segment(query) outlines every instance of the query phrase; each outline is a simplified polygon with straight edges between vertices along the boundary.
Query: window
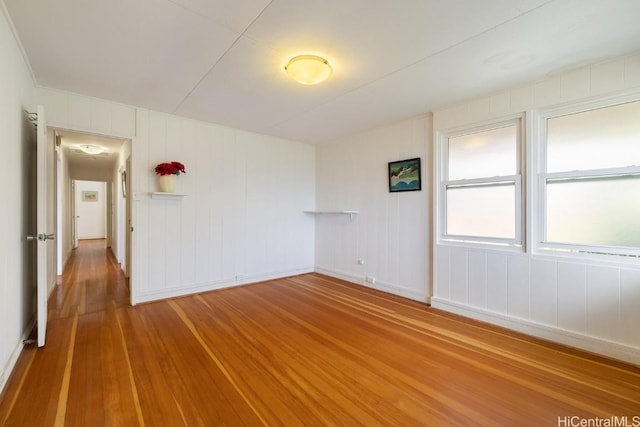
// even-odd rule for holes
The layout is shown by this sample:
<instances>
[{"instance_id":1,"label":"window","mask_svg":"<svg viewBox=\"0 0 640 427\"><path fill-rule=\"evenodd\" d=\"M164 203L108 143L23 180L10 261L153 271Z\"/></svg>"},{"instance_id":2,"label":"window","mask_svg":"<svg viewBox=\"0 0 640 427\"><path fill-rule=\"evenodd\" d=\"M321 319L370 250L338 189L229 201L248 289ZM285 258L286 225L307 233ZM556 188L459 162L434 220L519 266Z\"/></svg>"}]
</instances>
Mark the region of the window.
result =
<instances>
[{"instance_id":1,"label":"window","mask_svg":"<svg viewBox=\"0 0 640 427\"><path fill-rule=\"evenodd\" d=\"M541 203L543 207L542 241L545 248L577 252L592 252L613 254L640 255L640 102L628 102L621 104L575 112L563 112L557 115L545 117L544 124L546 137L541 178Z\"/></svg>"},{"instance_id":2,"label":"window","mask_svg":"<svg viewBox=\"0 0 640 427\"><path fill-rule=\"evenodd\" d=\"M477 242L508 246L521 246L522 202L521 167L521 118L505 122L441 137L440 148L440 163L441 167L439 188L440 196L440 240L466 242Z\"/></svg>"}]
</instances>

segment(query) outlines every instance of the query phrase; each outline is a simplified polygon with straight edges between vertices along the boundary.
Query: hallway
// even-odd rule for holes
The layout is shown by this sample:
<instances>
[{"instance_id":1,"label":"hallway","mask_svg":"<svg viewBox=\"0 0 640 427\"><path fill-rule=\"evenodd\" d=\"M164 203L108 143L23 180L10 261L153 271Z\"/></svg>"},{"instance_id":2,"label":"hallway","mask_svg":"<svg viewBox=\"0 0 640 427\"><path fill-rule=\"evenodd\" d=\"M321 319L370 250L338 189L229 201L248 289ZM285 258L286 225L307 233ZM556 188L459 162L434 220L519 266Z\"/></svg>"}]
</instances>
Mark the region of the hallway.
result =
<instances>
[{"instance_id":1,"label":"hallway","mask_svg":"<svg viewBox=\"0 0 640 427\"><path fill-rule=\"evenodd\" d=\"M129 305L129 293L128 280L124 277L116 260L107 247L105 239L80 240L78 248L74 250L48 302L47 344L39 350L35 345L26 346L6 387L0 403L0 425L32 426L59 425L75 425L65 418L66 411L75 408L70 405L74 388L82 394L93 391L98 393L87 397L90 402L104 396L102 389L116 391L108 379L115 380L114 375L109 373L112 363L104 363L114 357L117 346L110 341L115 337L113 329L118 327L118 322L114 320L115 310ZM88 409L85 405L77 405L74 410L82 412ZM96 377L86 375L93 372L98 373ZM81 403L84 399L75 397L75 401ZM108 405L105 400L104 410L109 411ZM74 358L78 358L80 363L73 364ZM75 378L72 382L72 366Z\"/></svg>"},{"instance_id":2,"label":"hallway","mask_svg":"<svg viewBox=\"0 0 640 427\"><path fill-rule=\"evenodd\" d=\"M78 249L74 250L62 276L58 281L58 285L51 296L49 302L49 321L70 317L77 313L79 315L117 308L129 305L129 293L128 280L124 277L116 260L106 245L106 239L94 239L92 240L80 240Z\"/></svg>"}]
</instances>

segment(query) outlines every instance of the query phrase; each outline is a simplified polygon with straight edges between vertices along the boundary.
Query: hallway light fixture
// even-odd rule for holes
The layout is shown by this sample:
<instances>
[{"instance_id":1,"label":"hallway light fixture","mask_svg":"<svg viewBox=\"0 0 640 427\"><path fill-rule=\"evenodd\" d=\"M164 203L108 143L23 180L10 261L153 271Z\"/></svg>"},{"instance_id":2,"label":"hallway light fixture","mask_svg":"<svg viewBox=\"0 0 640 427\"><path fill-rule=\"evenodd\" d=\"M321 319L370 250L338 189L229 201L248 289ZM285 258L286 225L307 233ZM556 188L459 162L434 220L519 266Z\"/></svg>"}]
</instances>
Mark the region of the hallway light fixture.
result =
<instances>
[{"instance_id":1,"label":"hallway light fixture","mask_svg":"<svg viewBox=\"0 0 640 427\"><path fill-rule=\"evenodd\" d=\"M291 78L300 83L306 85L314 85L325 81L332 73L332 68L326 59L315 55L300 55L291 59L285 67L286 72Z\"/></svg>"},{"instance_id":2,"label":"hallway light fixture","mask_svg":"<svg viewBox=\"0 0 640 427\"><path fill-rule=\"evenodd\" d=\"M90 144L82 144L77 147L86 154L95 155L100 154L107 150L103 147L99 146Z\"/></svg>"}]
</instances>

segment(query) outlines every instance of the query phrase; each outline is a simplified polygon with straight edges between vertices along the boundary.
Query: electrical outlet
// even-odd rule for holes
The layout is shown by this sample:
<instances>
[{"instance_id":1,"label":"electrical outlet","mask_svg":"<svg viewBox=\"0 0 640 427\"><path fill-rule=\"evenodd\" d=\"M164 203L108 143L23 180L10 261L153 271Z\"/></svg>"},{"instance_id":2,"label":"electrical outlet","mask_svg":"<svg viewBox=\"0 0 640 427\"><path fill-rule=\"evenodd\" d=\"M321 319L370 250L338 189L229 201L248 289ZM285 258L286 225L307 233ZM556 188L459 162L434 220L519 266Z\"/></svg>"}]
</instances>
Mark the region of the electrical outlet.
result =
<instances>
[{"instance_id":1,"label":"electrical outlet","mask_svg":"<svg viewBox=\"0 0 640 427\"><path fill-rule=\"evenodd\" d=\"M371 284L375 284L376 280L375 277L371 276L367 276L366 278L366 282Z\"/></svg>"},{"instance_id":2,"label":"electrical outlet","mask_svg":"<svg viewBox=\"0 0 640 427\"><path fill-rule=\"evenodd\" d=\"M365 263L364 259L358 259L357 262L358 265L365 265Z\"/></svg>"}]
</instances>

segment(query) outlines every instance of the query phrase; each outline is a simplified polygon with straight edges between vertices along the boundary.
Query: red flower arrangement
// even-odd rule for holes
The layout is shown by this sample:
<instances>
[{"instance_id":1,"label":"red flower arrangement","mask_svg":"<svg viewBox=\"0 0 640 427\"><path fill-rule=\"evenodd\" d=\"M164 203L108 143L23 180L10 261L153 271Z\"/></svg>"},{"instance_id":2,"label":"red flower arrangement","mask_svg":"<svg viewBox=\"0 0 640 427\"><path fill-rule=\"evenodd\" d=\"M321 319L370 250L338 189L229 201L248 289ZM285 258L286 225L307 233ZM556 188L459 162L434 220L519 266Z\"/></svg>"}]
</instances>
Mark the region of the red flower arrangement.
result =
<instances>
[{"instance_id":1,"label":"red flower arrangement","mask_svg":"<svg viewBox=\"0 0 640 427\"><path fill-rule=\"evenodd\" d=\"M180 175L180 173L186 173L185 167L181 162L173 161L169 163L162 163L158 164L155 168L155 173L161 176L168 175Z\"/></svg>"}]
</instances>

